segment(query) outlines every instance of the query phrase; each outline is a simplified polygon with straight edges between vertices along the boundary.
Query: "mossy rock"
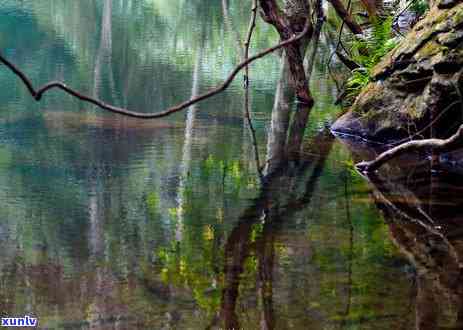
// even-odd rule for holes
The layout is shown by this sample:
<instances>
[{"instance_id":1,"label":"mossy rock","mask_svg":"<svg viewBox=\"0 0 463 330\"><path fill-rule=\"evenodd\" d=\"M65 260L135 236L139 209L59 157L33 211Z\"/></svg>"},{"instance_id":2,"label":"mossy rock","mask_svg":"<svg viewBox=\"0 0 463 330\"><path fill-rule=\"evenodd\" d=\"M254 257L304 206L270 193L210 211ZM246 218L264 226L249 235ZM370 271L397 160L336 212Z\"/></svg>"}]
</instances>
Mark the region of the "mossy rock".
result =
<instances>
[{"instance_id":1,"label":"mossy rock","mask_svg":"<svg viewBox=\"0 0 463 330\"><path fill-rule=\"evenodd\" d=\"M463 72L463 3L459 1L448 1L441 5L442 1L436 3L427 14L409 33L373 70L372 82L363 89L348 112L336 121L331 128L334 132L360 136L367 139L384 142L396 141L417 133L425 133L431 119L440 117L436 127L445 126L450 122L457 124L461 122L461 113L453 109L458 100L458 88L463 89L461 76Z\"/></svg>"}]
</instances>

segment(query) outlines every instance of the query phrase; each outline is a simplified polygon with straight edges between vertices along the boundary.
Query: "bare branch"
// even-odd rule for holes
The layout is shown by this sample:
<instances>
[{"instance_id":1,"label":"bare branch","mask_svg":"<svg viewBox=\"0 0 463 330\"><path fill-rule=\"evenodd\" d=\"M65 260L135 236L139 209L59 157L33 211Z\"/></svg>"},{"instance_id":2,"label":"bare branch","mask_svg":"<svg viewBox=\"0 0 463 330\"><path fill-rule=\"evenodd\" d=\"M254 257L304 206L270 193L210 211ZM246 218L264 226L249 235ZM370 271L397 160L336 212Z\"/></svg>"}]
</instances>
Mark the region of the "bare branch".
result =
<instances>
[{"instance_id":1,"label":"bare branch","mask_svg":"<svg viewBox=\"0 0 463 330\"><path fill-rule=\"evenodd\" d=\"M432 149L433 153L438 154L455 150L463 146L463 125L461 125L455 134L447 139L434 139L436 138L410 141L399 145L384 152L372 161L365 161L361 162L356 165L357 169L362 172L373 172L380 168L385 163L392 159L411 151L426 150Z\"/></svg>"},{"instance_id":2,"label":"bare branch","mask_svg":"<svg viewBox=\"0 0 463 330\"><path fill-rule=\"evenodd\" d=\"M342 53L340 50L336 50L335 53L339 59L348 69L352 71L360 68L360 65L358 64L350 58Z\"/></svg>"},{"instance_id":3,"label":"bare branch","mask_svg":"<svg viewBox=\"0 0 463 330\"><path fill-rule=\"evenodd\" d=\"M359 24L355 22L355 21L349 12L349 7L347 10L344 6L340 0L328 0L332 5L338 15L348 27L351 31L352 33L357 34L361 34L363 31Z\"/></svg>"},{"instance_id":4,"label":"bare branch","mask_svg":"<svg viewBox=\"0 0 463 330\"><path fill-rule=\"evenodd\" d=\"M251 118L249 108L249 68L247 65L245 68L244 80L245 96L245 115L251 135L253 145L255 154L256 168L262 182L263 175L260 163L259 153L257 143L256 134ZM256 24L257 13L258 5L257 0L253 0L252 7L251 11L252 11L245 43L244 44L244 60L247 60L249 56L249 50L252 37Z\"/></svg>"},{"instance_id":5,"label":"bare branch","mask_svg":"<svg viewBox=\"0 0 463 330\"><path fill-rule=\"evenodd\" d=\"M87 96L69 87L62 82L54 81L48 83L36 90L31 81L22 71L9 61L0 53L0 61L22 80L22 81L36 101L39 101L45 92L53 88L58 88L75 97L81 100L95 105L102 109L115 113L131 117L147 119L152 119L165 117L182 110L198 102L202 101L218 94L227 89L239 72L253 62L279 49L301 40L311 29L310 21L308 19L302 32L272 47L268 48L249 58L244 60L238 65L233 70L221 85L206 92L198 96L183 102L164 111L153 113L147 113L137 112L107 104L101 100Z\"/></svg>"},{"instance_id":6,"label":"bare branch","mask_svg":"<svg viewBox=\"0 0 463 330\"><path fill-rule=\"evenodd\" d=\"M316 55L317 55L318 47L319 42L323 25L326 19L323 9L322 0L316 0L314 3L314 10L316 14L316 22L314 30L312 39L311 52L308 58L307 65L306 73L307 79L310 82Z\"/></svg>"},{"instance_id":7,"label":"bare branch","mask_svg":"<svg viewBox=\"0 0 463 330\"><path fill-rule=\"evenodd\" d=\"M257 5L257 0L253 0L252 8L251 10L252 12L248 29L246 40L244 44L244 60L247 60L249 56L249 49L252 37L253 32L256 25L257 9L258 3ZM245 70L245 74L244 78L245 84L245 88L248 89L249 81L249 74L248 65L246 65Z\"/></svg>"}]
</instances>

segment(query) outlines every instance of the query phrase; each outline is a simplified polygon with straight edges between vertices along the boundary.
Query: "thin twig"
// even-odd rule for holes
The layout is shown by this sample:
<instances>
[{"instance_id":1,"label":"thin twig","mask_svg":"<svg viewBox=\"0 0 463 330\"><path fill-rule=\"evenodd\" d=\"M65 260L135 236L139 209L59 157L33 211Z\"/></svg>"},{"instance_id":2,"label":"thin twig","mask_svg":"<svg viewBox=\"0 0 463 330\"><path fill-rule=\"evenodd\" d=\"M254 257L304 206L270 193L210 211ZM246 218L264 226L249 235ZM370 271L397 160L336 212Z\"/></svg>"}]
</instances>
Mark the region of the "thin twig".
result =
<instances>
[{"instance_id":1,"label":"thin twig","mask_svg":"<svg viewBox=\"0 0 463 330\"><path fill-rule=\"evenodd\" d=\"M338 50L340 45L342 44L342 40L341 40L343 29L345 24L345 20L342 20L341 26L339 32L337 40L337 43L334 50L331 53L328 59L327 65L328 71L328 72L335 83L339 93L339 91L340 91L337 80L335 78L331 70L331 62L334 55ZM352 0L349 0L347 6L347 12L351 11L350 10Z\"/></svg>"},{"instance_id":2,"label":"thin twig","mask_svg":"<svg viewBox=\"0 0 463 330\"><path fill-rule=\"evenodd\" d=\"M247 60L249 56L249 50L253 32L255 28L256 24L257 11L258 7L257 0L253 0L252 8L251 10L252 12L250 21L247 34L246 40L244 44L244 60ZM244 78L245 88L248 89L249 85L249 69L248 65L246 65Z\"/></svg>"},{"instance_id":3,"label":"thin twig","mask_svg":"<svg viewBox=\"0 0 463 330\"><path fill-rule=\"evenodd\" d=\"M256 136L256 132L253 126L252 121L250 114L249 103L249 87L250 83L249 76L249 68L247 65L245 68L244 80L245 96L245 115L251 135L255 155L256 167L260 179L262 180L263 176L262 170L260 164L260 160ZM244 59L242 60L247 60L249 55L249 50L254 29L255 30L258 5L257 0L253 0L252 8L251 10L252 12L248 29L246 40L244 44Z\"/></svg>"},{"instance_id":4,"label":"thin twig","mask_svg":"<svg viewBox=\"0 0 463 330\"><path fill-rule=\"evenodd\" d=\"M81 100L95 105L102 109L115 113L131 117L147 119L152 119L165 117L182 110L198 102L202 101L218 94L227 89L239 72L251 63L275 51L300 40L310 31L310 21L308 19L302 32L272 47L266 49L251 57L237 65L221 85L206 92L198 96L183 102L166 110L155 113L147 113L137 112L111 105L95 98L90 97L79 92L69 87L62 82L54 81L48 83L36 90L31 81L21 70L8 60L0 53L0 61L6 66L15 74L20 78L36 101L40 100L45 92L53 88L57 88Z\"/></svg>"},{"instance_id":5,"label":"thin twig","mask_svg":"<svg viewBox=\"0 0 463 330\"><path fill-rule=\"evenodd\" d=\"M314 5L316 14L316 23L312 40L312 44L310 56L309 55L306 72L307 79L310 81L316 56L318 50L318 46L322 28L325 18L324 12L322 6L322 0L317 0Z\"/></svg>"}]
</instances>

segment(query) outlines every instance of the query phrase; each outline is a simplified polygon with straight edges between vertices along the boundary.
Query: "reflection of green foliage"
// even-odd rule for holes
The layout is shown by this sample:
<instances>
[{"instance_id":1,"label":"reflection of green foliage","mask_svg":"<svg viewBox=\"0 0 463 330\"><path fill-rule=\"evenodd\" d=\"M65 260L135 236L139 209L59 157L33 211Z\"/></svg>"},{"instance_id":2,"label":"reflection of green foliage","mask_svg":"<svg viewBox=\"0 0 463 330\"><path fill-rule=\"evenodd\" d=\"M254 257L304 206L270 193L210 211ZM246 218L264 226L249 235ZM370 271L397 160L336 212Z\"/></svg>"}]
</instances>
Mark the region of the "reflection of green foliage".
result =
<instances>
[{"instance_id":1,"label":"reflection of green foliage","mask_svg":"<svg viewBox=\"0 0 463 330\"><path fill-rule=\"evenodd\" d=\"M339 153L336 146L332 154L338 160L342 159L344 172L337 174L346 182L338 181L332 188L337 187L336 200L332 205L332 209L315 210L311 217L323 219L312 225L309 235L314 247L312 264L316 265L321 277L318 283L320 292L317 296L317 302L310 307L324 313L329 308L329 318L333 321L343 323L347 329L355 329L362 328L369 322L374 323L383 310L393 311L401 307L394 305L394 299L385 298L383 293L384 288L389 286L384 281L390 270L385 266L397 259L397 249L388 238L388 227L378 215L375 207L369 204L369 197L364 193L365 183L354 169L354 164L349 155ZM324 177L321 182L321 190L330 188L328 180ZM395 283L393 287L399 289L402 284ZM350 306L346 312L347 302ZM380 308L379 303L386 307Z\"/></svg>"},{"instance_id":2,"label":"reflection of green foliage","mask_svg":"<svg viewBox=\"0 0 463 330\"><path fill-rule=\"evenodd\" d=\"M144 140L127 139L124 134L106 143L103 137L112 133L97 129L68 132L64 130L58 138L40 120L31 131L27 121L7 126L8 144L0 153L0 182L7 188L0 192L0 201L8 200L3 194L22 196L0 210L1 219L7 219L9 231L16 241L11 245L13 253L17 244L23 250L27 262L41 263L37 256L45 251L64 266L70 281L78 285L80 269L85 269L81 280L88 283L95 271L93 258L111 274L107 287L110 294L119 288L128 273L139 275L149 282L154 293L144 300L130 288L122 287L129 303L116 297L113 301L137 312L138 319L164 317L168 307L180 308L186 328L200 328L183 316L191 311L191 295L204 312L212 314L218 309L223 279L224 245L230 229L257 193L259 184L250 164L255 164L247 152L240 125L207 121L208 138L195 143L184 189L179 189L182 201L180 206L172 196L176 181L162 179L174 176L175 160L181 158L183 134L172 136L168 132L169 148L162 148L163 139L135 150L133 145L145 145ZM308 203L300 214L282 219L281 223L296 230L274 227L275 272L275 311L279 317L288 305L291 314L307 315L305 306L318 306L324 312L345 302L334 283L344 281L347 260L353 255L355 279L353 289L357 301L364 296L372 297L358 305L347 318L357 319L355 314L375 315L368 302L375 302L375 285L383 278L378 265L389 246L383 242L386 230L373 221L378 214L364 205L354 208L356 245L352 253L348 241L348 229L337 213L344 187L339 184L339 161L349 157L345 148L338 148L320 179L322 188L315 191L313 204ZM155 76L176 77L178 83L190 76L198 46L204 43L198 22L214 22L206 28L204 55L210 68L216 67L214 60L228 69L236 52L233 34L215 26L221 18L220 2L182 1L141 1L129 6L114 6L113 56L116 83L131 78L129 94L149 88L137 74L136 68L158 64L159 58L170 63ZM24 32L24 24L15 35L13 23L1 41L5 49L16 48L20 62L31 71L34 81L41 81L55 75L56 63L63 63L67 81L76 86L87 86L100 36L101 1L32 3L37 7L37 23ZM274 79L268 75L278 63L273 56L253 66L253 87L260 79L268 84L256 97L267 100L254 103L258 111L271 111L268 102L273 95ZM328 106L333 100L325 85L316 83L313 89L318 102L309 125L311 132L320 130L320 123L331 120L338 109ZM240 280L240 299L246 300L256 295L257 259L255 252L251 251ZM188 300L188 309L182 309L180 298L159 302L156 287L162 291L166 282ZM230 16L241 19L235 25L246 33L249 8L230 1ZM268 26L262 24L256 31L255 50L276 41ZM95 191L95 212L102 215L94 233L88 219L88 192ZM36 56L44 44L66 44L65 51L58 48L57 53L72 54L65 57ZM152 6L171 6L171 13L159 18L142 5L151 2ZM286 304L287 289L306 280L310 290L295 289L290 301L302 300L300 304ZM257 223L251 229L250 246L256 246L263 234L263 223ZM32 295L45 314L57 306L42 299L51 292ZM17 305L25 306L30 299L22 284L7 282L24 302ZM208 85L223 77L223 69L206 71L214 76L201 77L201 82ZM226 105L233 116L240 116L241 100L233 95L236 104ZM91 233L101 245L102 251L93 251L89 237ZM366 184L350 174L349 185L363 188ZM69 112L80 105L77 101L59 104ZM303 227L317 221L309 240ZM304 302L307 292L317 292L318 286L322 287L312 301ZM262 123L257 134L265 149L264 127ZM316 276L317 261L325 272L321 281ZM321 212L316 218L304 217L313 208ZM140 34L158 36L148 45ZM132 97L152 101L173 93L161 93L161 97ZM313 248L315 258L305 261L304 254ZM27 38L35 30L43 30L40 38ZM12 79L4 72L0 78L7 85ZM96 170L102 175L88 176L88 169ZM217 58L213 56L223 46L224 54ZM60 100L60 93L43 100ZM161 89L172 85L166 82L155 86ZM209 104L215 108L222 101L212 100ZM250 314L261 309L262 305L250 308ZM67 322L66 315L59 314L56 318ZM9 253L19 264L21 256ZM147 71L148 81L152 80L153 72ZM172 34L176 36L177 44L172 44ZM14 172L4 165L13 164ZM35 51L29 51L32 39ZM142 285L138 291L149 292ZM184 89L190 93L189 81ZM178 241L171 244L179 231ZM9 141L20 141L19 147ZM159 15L167 12L161 7ZM53 4L52 11L46 3ZM71 10L73 19L68 19Z\"/></svg>"},{"instance_id":3,"label":"reflection of green foliage","mask_svg":"<svg viewBox=\"0 0 463 330\"><path fill-rule=\"evenodd\" d=\"M152 217L157 213L157 209L159 204L159 196L157 192L151 192L147 195L146 200L147 208L149 213Z\"/></svg>"},{"instance_id":4,"label":"reflection of green foliage","mask_svg":"<svg viewBox=\"0 0 463 330\"><path fill-rule=\"evenodd\" d=\"M359 69L353 70L351 77L347 80L347 89L348 95L352 98L358 95L362 89L368 84L371 78L371 72L374 66L391 50L395 47L396 41L390 37L392 37L392 31L393 17L391 16L385 18L376 20L373 24L370 35L363 39L356 37L351 44L351 50L353 59L360 65Z\"/></svg>"},{"instance_id":5,"label":"reflection of green foliage","mask_svg":"<svg viewBox=\"0 0 463 330\"><path fill-rule=\"evenodd\" d=\"M255 177L249 175L249 173L245 172L241 164L240 160L234 160L226 162L218 159L211 155L203 162L200 171L202 180L209 180L215 177L219 183L222 180L224 180L228 190L229 190L233 193L239 194L239 192L249 186L254 187L255 185Z\"/></svg>"},{"instance_id":6,"label":"reflection of green foliage","mask_svg":"<svg viewBox=\"0 0 463 330\"><path fill-rule=\"evenodd\" d=\"M262 223L255 223L252 228L250 240L251 242L255 242L257 238L261 236L262 235L263 225Z\"/></svg>"},{"instance_id":7,"label":"reflection of green foliage","mask_svg":"<svg viewBox=\"0 0 463 330\"><path fill-rule=\"evenodd\" d=\"M217 244L224 238L223 227L224 210L220 203L215 210L211 208L214 199L221 197L224 192L232 199L240 197L242 192L248 189L251 174L244 168L239 160L227 160L212 153L193 168L191 173L186 179L184 188L182 192L182 205L170 210L173 229L182 231L181 240L167 247L161 247L156 250L161 269L161 276L163 281L179 288L187 288L191 291L196 302L201 308L209 314L215 313L219 309L221 295L223 272L223 245ZM251 257L246 259L243 276L249 277L249 284L253 286L257 265L256 257ZM251 242L255 242L262 234L263 225L259 223L253 226L250 237ZM244 282L240 289L247 290L248 286Z\"/></svg>"},{"instance_id":8,"label":"reflection of green foliage","mask_svg":"<svg viewBox=\"0 0 463 330\"><path fill-rule=\"evenodd\" d=\"M218 284L218 275L214 270L214 265L211 264L212 242L209 240L203 240L204 245L209 245L202 248L209 248L209 252L203 249L204 255L195 254L194 251L187 251L183 254L182 247L182 242L173 244L172 248L160 248L157 254L162 268L161 277L164 282L175 285L179 287L185 287L191 290L196 301L200 307L210 314L218 310L220 303L221 293L221 288Z\"/></svg>"}]
</instances>

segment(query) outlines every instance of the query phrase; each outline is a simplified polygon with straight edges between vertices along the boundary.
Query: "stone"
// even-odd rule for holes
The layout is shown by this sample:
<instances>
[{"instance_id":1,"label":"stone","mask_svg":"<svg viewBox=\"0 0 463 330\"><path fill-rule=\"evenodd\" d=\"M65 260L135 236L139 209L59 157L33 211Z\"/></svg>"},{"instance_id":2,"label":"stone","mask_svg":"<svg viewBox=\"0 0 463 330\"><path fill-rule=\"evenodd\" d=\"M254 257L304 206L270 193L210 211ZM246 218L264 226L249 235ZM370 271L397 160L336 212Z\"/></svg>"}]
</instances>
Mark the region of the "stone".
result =
<instances>
[{"instance_id":1,"label":"stone","mask_svg":"<svg viewBox=\"0 0 463 330\"><path fill-rule=\"evenodd\" d=\"M428 13L407 35L373 70L372 81L361 92L349 110L334 123L331 128L334 133L352 135L376 142L399 142L403 139L411 137L448 137L463 121L462 106L459 101L463 91L463 5L462 1L442 0L432 7Z\"/></svg>"}]
</instances>

